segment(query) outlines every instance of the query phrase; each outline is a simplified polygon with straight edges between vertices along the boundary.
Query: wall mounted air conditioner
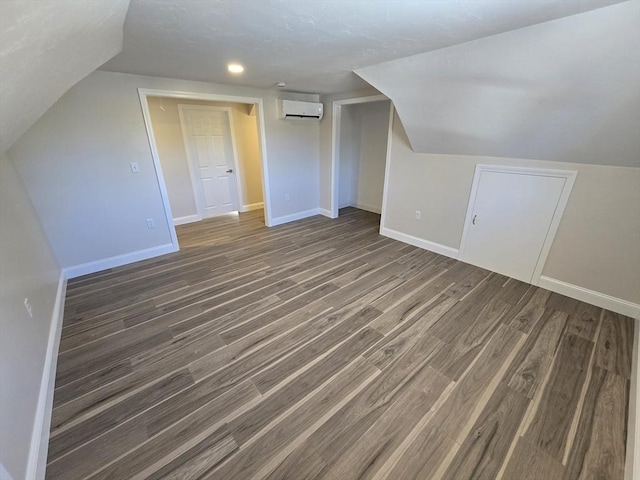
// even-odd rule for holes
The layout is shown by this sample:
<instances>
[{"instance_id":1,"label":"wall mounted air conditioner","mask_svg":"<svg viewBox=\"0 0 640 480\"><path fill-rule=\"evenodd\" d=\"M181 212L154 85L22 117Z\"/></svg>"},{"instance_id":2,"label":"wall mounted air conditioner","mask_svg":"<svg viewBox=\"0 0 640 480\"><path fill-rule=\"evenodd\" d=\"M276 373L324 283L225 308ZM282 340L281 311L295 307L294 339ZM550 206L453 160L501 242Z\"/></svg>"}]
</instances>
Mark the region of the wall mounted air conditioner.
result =
<instances>
[{"instance_id":1,"label":"wall mounted air conditioner","mask_svg":"<svg viewBox=\"0 0 640 480\"><path fill-rule=\"evenodd\" d=\"M280 99L278 102L279 106L279 119L315 119L320 120L323 116L323 103L318 103L297 101Z\"/></svg>"}]
</instances>

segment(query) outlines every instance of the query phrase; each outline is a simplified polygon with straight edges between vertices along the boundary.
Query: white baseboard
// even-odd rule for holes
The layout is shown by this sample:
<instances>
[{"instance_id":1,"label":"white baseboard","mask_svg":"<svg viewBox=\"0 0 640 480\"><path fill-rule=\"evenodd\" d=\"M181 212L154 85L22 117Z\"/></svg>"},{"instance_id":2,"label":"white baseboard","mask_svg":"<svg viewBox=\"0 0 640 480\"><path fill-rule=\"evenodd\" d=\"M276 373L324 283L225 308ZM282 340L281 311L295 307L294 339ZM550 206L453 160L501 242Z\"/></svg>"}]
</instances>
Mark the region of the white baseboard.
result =
<instances>
[{"instance_id":1,"label":"white baseboard","mask_svg":"<svg viewBox=\"0 0 640 480\"><path fill-rule=\"evenodd\" d=\"M179 225L191 223L200 221L203 219L201 215L197 214L193 214L195 215L191 215L179 217L173 219L174 225Z\"/></svg>"},{"instance_id":2,"label":"white baseboard","mask_svg":"<svg viewBox=\"0 0 640 480\"><path fill-rule=\"evenodd\" d=\"M322 208L319 208L318 211L319 214L329 218L333 218L331 210L326 209Z\"/></svg>"},{"instance_id":3,"label":"white baseboard","mask_svg":"<svg viewBox=\"0 0 640 480\"><path fill-rule=\"evenodd\" d=\"M67 281L64 271L61 271L59 279L55 303L53 308L46 354L37 407L33 428L26 476L28 480L44 479L46 466L52 411L58 353L62 327Z\"/></svg>"},{"instance_id":4,"label":"white baseboard","mask_svg":"<svg viewBox=\"0 0 640 480\"><path fill-rule=\"evenodd\" d=\"M537 286L566 296L634 318L640 318L640 305L605 294L545 276L541 276Z\"/></svg>"},{"instance_id":5,"label":"white baseboard","mask_svg":"<svg viewBox=\"0 0 640 480\"><path fill-rule=\"evenodd\" d=\"M628 418L628 424L627 443L625 473L625 480L632 480L640 478L640 377L640 320L636 318L635 325L634 346L631 379Z\"/></svg>"},{"instance_id":6,"label":"white baseboard","mask_svg":"<svg viewBox=\"0 0 640 480\"><path fill-rule=\"evenodd\" d=\"M299 212L292 214L279 217L273 218L270 226L275 226L287 223L305 218L316 215L320 214L319 208L315 208L310 210Z\"/></svg>"},{"instance_id":7,"label":"white baseboard","mask_svg":"<svg viewBox=\"0 0 640 480\"><path fill-rule=\"evenodd\" d=\"M261 202L257 203L243 205L241 212L246 212L261 209L265 208L264 207L264 202Z\"/></svg>"},{"instance_id":8,"label":"white baseboard","mask_svg":"<svg viewBox=\"0 0 640 480\"><path fill-rule=\"evenodd\" d=\"M354 207L358 209L378 214L381 214L381 208L377 207L374 207L362 204L355 204Z\"/></svg>"},{"instance_id":9,"label":"white baseboard","mask_svg":"<svg viewBox=\"0 0 640 480\"><path fill-rule=\"evenodd\" d=\"M89 274L135 262L178 251L177 245L169 244L159 246L95 261L69 267L63 269L66 276L69 279Z\"/></svg>"},{"instance_id":10,"label":"white baseboard","mask_svg":"<svg viewBox=\"0 0 640 480\"><path fill-rule=\"evenodd\" d=\"M380 230L380 234L408 244L434 252L451 258L458 259L459 253L458 249L450 247L437 243L426 240L388 228L382 227Z\"/></svg>"}]
</instances>

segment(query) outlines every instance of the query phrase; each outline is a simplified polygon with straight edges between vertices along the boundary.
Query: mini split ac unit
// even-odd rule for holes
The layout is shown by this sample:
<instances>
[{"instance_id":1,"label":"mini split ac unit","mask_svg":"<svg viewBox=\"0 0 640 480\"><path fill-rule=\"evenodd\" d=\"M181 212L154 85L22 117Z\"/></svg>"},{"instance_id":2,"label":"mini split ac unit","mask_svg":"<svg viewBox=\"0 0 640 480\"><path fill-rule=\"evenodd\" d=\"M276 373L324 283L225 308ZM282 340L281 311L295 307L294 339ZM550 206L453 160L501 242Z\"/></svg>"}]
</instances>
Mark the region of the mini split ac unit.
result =
<instances>
[{"instance_id":1,"label":"mini split ac unit","mask_svg":"<svg viewBox=\"0 0 640 480\"><path fill-rule=\"evenodd\" d=\"M318 103L297 101L280 99L278 102L279 104L279 119L315 119L320 120L323 116L323 103Z\"/></svg>"}]
</instances>

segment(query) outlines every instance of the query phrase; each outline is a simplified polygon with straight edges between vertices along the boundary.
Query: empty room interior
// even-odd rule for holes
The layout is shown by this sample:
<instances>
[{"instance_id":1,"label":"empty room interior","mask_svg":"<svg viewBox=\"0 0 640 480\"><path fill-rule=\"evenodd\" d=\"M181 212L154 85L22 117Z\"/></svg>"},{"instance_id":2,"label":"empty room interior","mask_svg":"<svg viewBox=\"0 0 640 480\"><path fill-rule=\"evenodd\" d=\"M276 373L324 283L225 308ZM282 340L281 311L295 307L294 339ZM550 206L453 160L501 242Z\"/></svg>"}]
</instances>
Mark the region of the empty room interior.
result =
<instances>
[{"instance_id":1,"label":"empty room interior","mask_svg":"<svg viewBox=\"0 0 640 480\"><path fill-rule=\"evenodd\" d=\"M640 0L415 1L411 0L94 0L2 0L0 10L0 480L160 479L625 480L640 479L640 384Z\"/></svg>"}]
</instances>

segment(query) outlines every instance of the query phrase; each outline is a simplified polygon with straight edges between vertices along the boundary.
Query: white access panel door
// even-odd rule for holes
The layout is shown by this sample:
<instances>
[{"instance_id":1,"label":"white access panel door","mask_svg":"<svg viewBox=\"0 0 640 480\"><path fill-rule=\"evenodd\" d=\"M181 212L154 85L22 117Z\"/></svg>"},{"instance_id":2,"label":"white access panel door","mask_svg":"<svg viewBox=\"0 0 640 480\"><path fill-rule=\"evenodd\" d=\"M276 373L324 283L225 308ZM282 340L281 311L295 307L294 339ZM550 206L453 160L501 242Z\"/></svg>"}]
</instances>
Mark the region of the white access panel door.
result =
<instances>
[{"instance_id":1,"label":"white access panel door","mask_svg":"<svg viewBox=\"0 0 640 480\"><path fill-rule=\"evenodd\" d=\"M548 236L552 229L552 224L561 199L567 178L560 176L537 175L525 173L478 170L476 174L464 233L461 259L466 262L512 277L525 282L531 283Z\"/></svg>"},{"instance_id":2,"label":"white access panel door","mask_svg":"<svg viewBox=\"0 0 640 480\"><path fill-rule=\"evenodd\" d=\"M186 141L194 185L194 191L199 212L204 218L238 211L234 173L234 157L228 111L222 110L191 108L184 106L182 110L186 124Z\"/></svg>"}]
</instances>

